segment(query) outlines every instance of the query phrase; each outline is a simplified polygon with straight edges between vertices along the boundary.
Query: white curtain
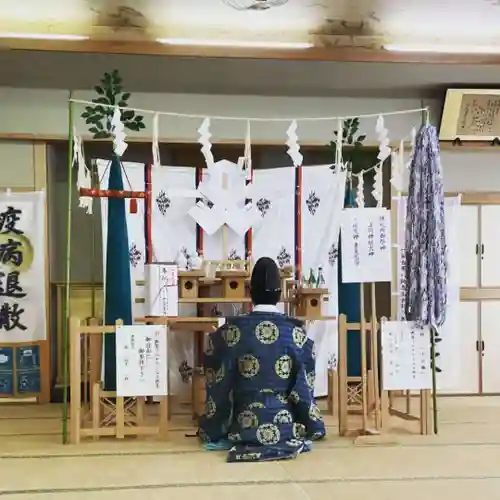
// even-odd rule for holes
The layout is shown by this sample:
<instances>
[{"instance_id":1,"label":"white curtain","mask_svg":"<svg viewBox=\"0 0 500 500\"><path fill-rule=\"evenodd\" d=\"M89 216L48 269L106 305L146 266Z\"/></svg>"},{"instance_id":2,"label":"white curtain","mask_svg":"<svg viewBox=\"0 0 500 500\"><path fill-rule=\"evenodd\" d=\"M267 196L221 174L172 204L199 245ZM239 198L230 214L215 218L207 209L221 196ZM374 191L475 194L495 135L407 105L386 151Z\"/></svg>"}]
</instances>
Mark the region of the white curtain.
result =
<instances>
[{"instance_id":1,"label":"white curtain","mask_svg":"<svg viewBox=\"0 0 500 500\"><path fill-rule=\"evenodd\" d=\"M196 202L195 198L190 198L174 195L175 190L195 189L196 169L191 167L160 166L152 169L152 200L151 205L153 262L170 262L175 260L180 251L191 256L196 250L196 223L187 213ZM178 369L184 360L193 367L193 336L189 333L177 331L169 331L169 394L174 395L180 395L189 391L189 385L183 382ZM196 304L179 304L179 316L196 316ZM167 197L168 190L172 193Z\"/></svg>"},{"instance_id":2,"label":"white curtain","mask_svg":"<svg viewBox=\"0 0 500 500\"><path fill-rule=\"evenodd\" d=\"M302 167L302 200L301 204L302 222L302 268L303 276L307 279L312 269L317 279L318 270L321 266L325 282L324 287L329 290L328 299L323 306L323 315L338 316L338 264L337 260L341 214L344 206L346 173L334 174L329 164L320 166ZM308 328L308 334L316 343L316 374L315 395L319 397L328 395L328 369L329 365L336 369L337 351L337 322L333 320L311 322Z\"/></svg>"},{"instance_id":3,"label":"white curtain","mask_svg":"<svg viewBox=\"0 0 500 500\"><path fill-rule=\"evenodd\" d=\"M145 279L144 268L146 257L145 234L144 230L145 210L145 199L137 199L137 213L131 213L130 209L131 199L125 199L126 219L128 233L129 255L132 292L132 318L143 317L145 313L144 303L136 303L135 298L144 298L144 287L136 283ZM145 191L145 164L125 162L122 165L122 177L124 190ZM103 275L106 276L107 232L108 202L107 198L101 198L102 235L103 239ZM111 161L99 159L97 165L99 180L101 189L108 189L109 176Z\"/></svg>"},{"instance_id":4,"label":"white curtain","mask_svg":"<svg viewBox=\"0 0 500 500\"><path fill-rule=\"evenodd\" d=\"M280 267L295 265L295 177L296 169L292 167L254 170L252 197L262 218L253 226L252 235L252 257L255 262L262 257L268 257L274 259ZM279 306L283 312L284 307L282 302Z\"/></svg>"},{"instance_id":5,"label":"white curtain","mask_svg":"<svg viewBox=\"0 0 500 500\"><path fill-rule=\"evenodd\" d=\"M461 354L460 323L460 249L459 238L461 197L446 197L445 202L445 212L447 255L447 290L448 302L445 322L440 330L440 341L437 346L437 351L439 355L436 365L440 370L437 374L437 388L443 392L457 390L457 383L460 379L459 375L460 367L459 362ZM398 200L397 237L397 250L398 256L397 277L396 281L398 300L397 319L401 319L403 315L403 305L405 286L405 262L404 255L405 241L406 207L407 198L401 196Z\"/></svg>"}]
</instances>

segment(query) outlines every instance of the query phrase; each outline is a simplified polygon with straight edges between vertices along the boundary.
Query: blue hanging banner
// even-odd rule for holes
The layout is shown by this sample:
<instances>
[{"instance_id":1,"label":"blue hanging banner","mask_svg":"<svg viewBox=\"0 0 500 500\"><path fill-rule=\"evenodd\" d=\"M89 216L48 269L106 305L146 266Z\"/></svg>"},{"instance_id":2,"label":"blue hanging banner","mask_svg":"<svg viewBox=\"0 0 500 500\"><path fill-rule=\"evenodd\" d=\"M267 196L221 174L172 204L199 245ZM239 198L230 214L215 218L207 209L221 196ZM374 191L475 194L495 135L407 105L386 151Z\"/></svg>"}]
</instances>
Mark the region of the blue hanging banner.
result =
<instances>
[{"instance_id":1,"label":"blue hanging banner","mask_svg":"<svg viewBox=\"0 0 500 500\"><path fill-rule=\"evenodd\" d=\"M112 325L120 318L126 326L132 324L132 306L128 235L126 219L126 209L125 198L108 198L107 243L105 287L105 325ZM106 334L104 342L104 381L105 391L116 391L116 347L114 334ZM115 191L123 191L122 167L118 157L113 156L110 171L108 189Z\"/></svg>"}]
</instances>

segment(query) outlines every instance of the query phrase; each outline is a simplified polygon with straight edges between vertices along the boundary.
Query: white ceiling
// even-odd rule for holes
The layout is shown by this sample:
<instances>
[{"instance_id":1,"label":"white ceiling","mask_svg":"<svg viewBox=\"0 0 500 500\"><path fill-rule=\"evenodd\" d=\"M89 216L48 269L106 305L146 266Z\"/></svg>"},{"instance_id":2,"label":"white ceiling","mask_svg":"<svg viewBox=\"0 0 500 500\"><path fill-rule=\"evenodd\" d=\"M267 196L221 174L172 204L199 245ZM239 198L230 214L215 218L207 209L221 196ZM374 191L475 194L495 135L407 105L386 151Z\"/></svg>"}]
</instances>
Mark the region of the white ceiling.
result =
<instances>
[{"instance_id":1,"label":"white ceiling","mask_svg":"<svg viewBox=\"0 0 500 500\"><path fill-rule=\"evenodd\" d=\"M157 56L71 53L25 51L16 51L0 52L0 86L71 89L90 89L96 84L105 72L116 68L121 72L126 88L134 92L238 94L297 96L329 96L436 97L444 94L447 87L499 87L500 77L498 66L425 64L329 62L277 60L188 58Z\"/></svg>"},{"instance_id":2,"label":"white ceiling","mask_svg":"<svg viewBox=\"0 0 500 500\"><path fill-rule=\"evenodd\" d=\"M488 44L500 42L500 0L290 0L286 5L263 11L237 11L224 4L222 0L1 0L0 31L16 31L92 34L99 30L100 26L126 19L129 25L135 26L147 36L177 36L250 39L254 38L275 40L280 39L302 40L312 33L325 32L329 33L374 34L390 42L423 42L444 41L448 44Z\"/></svg>"}]
</instances>

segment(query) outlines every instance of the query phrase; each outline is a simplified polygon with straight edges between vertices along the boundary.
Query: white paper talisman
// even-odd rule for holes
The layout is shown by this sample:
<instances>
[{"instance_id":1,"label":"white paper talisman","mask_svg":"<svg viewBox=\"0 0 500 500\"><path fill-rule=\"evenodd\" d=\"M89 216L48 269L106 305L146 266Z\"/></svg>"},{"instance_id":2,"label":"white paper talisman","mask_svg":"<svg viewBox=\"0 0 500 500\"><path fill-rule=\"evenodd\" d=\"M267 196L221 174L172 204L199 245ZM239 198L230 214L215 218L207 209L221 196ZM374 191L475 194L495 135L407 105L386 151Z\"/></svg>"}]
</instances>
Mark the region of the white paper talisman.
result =
<instances>
[{"instance_id":1,"label":"white paper talisman","mask_svg":"<svg viewBox=\"0 0 500 500\"><path fill-rule=\"evenodd\" d=\"M154 317L165 316L174 317L178 316L178 268L176 264L155 263L146 265L146 315Z\"/></svg>"},{"instance_id":2,"label":"white paper talisman","mask_svg":"<svg viewBox=\"0 0 500 500\"><path fill-rule=\"evenodd\" d=\"M418 328L413 322L397 321L382 321L381 332L383 390L417 390L430 389L432 385L432 376L430 362L430 333L429 328Z\"/></svg>"},{"instance_id":3,"label":"white paper talisman","mask_svg":"<svg viewBox=\"0 0 500 500\"><path fill-rule=\"evenodd\" d=\"M342 216L341 231L342 266L342 279L344 283L390 282L392 277L391 234L390 211L384 208L350 208L345 210Z\"/></svg>"},{"instance_id":4,"label":"white paper talisman","mask_svg":"<svg viewBox=\"0 0 500 500\"><path fill-rule=\"evenodd\" d=\"M168 330L166 325L129 325L116 327L116 363L117 385L117 395L122 397L145 396L163 396L168 394L168 385L167 372L168 368L167 337Z\"/></svg>"}]
</instances>

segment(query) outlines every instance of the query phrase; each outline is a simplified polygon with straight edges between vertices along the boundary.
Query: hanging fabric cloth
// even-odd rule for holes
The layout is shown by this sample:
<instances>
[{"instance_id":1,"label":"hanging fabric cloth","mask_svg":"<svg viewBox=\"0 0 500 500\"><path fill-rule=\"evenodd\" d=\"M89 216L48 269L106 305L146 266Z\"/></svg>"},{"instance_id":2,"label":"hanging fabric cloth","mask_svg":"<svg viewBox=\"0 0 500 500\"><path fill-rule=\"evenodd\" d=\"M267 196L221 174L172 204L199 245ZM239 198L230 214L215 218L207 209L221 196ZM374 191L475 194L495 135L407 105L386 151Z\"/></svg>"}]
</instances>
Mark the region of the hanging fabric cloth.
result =
<instances>
[{"instance_id":1,"label":"hanging fabric cloth","mask_svg":"<svg viewBox=\"0 0 500 500\"><path fill-rule=\"evenodd\" d=\"M434 434L438 433L436 356L436 344L439 339L438 332L446 319L447 297L447 274L444 189L438 135L435 127L426 123L420 130L416 138L415 148L410 168L410 179L407 206L405 241L406 266L405 271L407 287L404 299L406 319L413 321L420 327L430 327L431 353L433 412Z\"/></svg>"},{"instance_id":2,"label":"hanging fabric cloth","mask_svg":"<svg viewBox=\"0 0 500 500\"><path fill-rule=\"evenodd\" d=\"M124 198L108 198L108 212L105 285L105 325L112 325L120 318L126 326L132 324L131 278L129 249L125 202ZM116 390L116 357L115 334L106 334L104 342L104 380L105 390L110 391ZM110 169L108 189L115 191L123 191L122 167L118 157L114 154Z\"/></svg>"},{"instance_id":3,"label":"hanging fabric cloth","mask_svg":"<svg viewBox=\"0 0 500 500\"><path fill-rule=\"evenodd\" d=\"M436 128L430 125L424 125L417 136L415 148L410 169L410 178L407 208L405 249L407 294L405 300L405 310L406 318L415 322L420 326L440 327L444 323L447 303L446 282L446 249L444 207L444 192L439 143Z\"/></svg>"}]
</instances>

